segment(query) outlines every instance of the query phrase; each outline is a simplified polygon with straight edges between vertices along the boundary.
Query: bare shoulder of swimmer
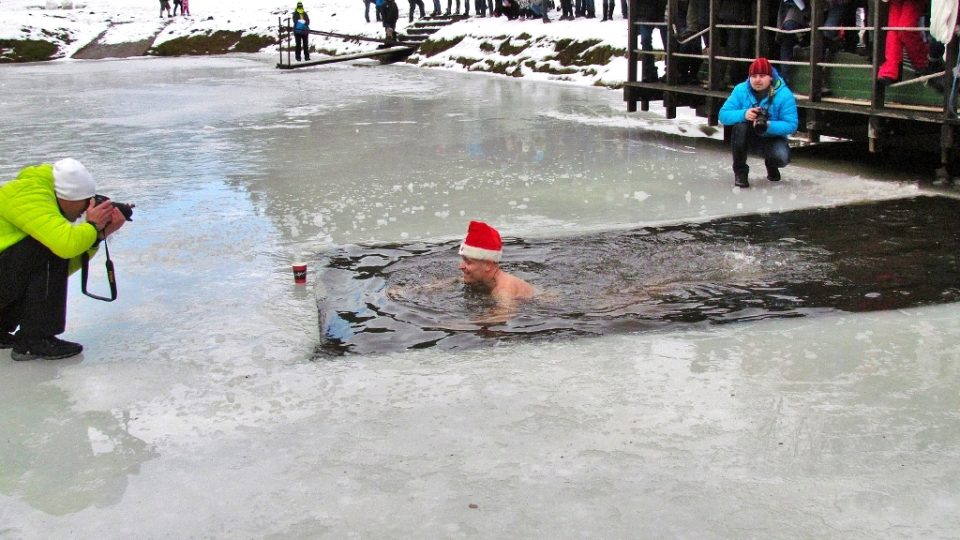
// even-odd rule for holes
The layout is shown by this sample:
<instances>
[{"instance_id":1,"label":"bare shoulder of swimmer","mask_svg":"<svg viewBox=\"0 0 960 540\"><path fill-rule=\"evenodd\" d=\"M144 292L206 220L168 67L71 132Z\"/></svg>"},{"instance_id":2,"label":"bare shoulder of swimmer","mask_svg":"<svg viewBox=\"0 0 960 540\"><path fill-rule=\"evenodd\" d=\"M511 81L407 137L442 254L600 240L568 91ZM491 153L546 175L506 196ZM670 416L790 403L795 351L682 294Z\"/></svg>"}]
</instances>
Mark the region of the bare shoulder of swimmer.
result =
<instances>
[{"instance_id":1,"label":"bare shoulder of swimmer","mask_svg":"<svg viewBox=\"0 0 960 540\"><path fill-rule=\"evenodd\" d=\"M400 286L392 285L388 287L386 293L388 297L395 299L417 294L429 293L451 288L457 285L459 278L453 277L451 278L446 278L420 284L412 284Z\"/></svg>"},{"instance_id":2,"label":"bare shoulder of swimmer","mask_svg":"<svg viewBox=\"0 0 960 540\"><path fill-rule=\"evenodd\" d=\"M499 280L496 287L492 292L492 296L499 302L529 299L535 296L535 291L534 287L524 280L514 275L505 273L500 281Z\"/></svg>"}]
</instances>

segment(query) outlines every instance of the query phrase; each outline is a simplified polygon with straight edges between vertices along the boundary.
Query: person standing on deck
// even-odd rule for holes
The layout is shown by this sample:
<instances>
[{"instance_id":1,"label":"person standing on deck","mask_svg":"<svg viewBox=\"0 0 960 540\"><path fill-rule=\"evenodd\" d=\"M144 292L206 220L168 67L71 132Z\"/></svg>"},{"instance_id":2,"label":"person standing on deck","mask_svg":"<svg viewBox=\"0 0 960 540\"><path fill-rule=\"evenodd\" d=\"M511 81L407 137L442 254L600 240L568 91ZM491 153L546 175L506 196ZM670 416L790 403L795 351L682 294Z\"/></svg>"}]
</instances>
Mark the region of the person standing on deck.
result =
<instances>
[{"instance_id":1,"label":"person standing on deck","mask_svg":"<svg viewBox=\"0 0 960 540\"><path fill-rule=\"evenodd\" d=\"M798 130L798 116L795 96L766 58L758 57L750 64L748 80L738 84L724 103L718 115L720 123L730 128L735 186L743 188L749 187L747 158L748 152L758 153L765 161L768 181L780 181L781 177L779 169L787 165L791 159L787 137Z\"/></svg>"},{"instance_id":2,"label":"person standing on deck","mask_svg":"<svg viewBox=\"0 0 960 540\"><path fill-rule=\"evenodd\" d=\"M654 29L658 29L661 40L661 49L667 43L667 30L665 26L657 26L643 23L659 23L665 20L666 0L651 0L643 2L639 2L637 6L637 18L640 22L637 27L640 38L641 51L654 51L652 40ZM657 58L652 55L644 54L641 61L641 81L650 83L657 82L659 77L656 65ZM625 19L628 14L624 11Z\"/></svg>"},{"instance_id":3,"label":"person standing on deck","mask_svg":"<svg viewBox=\"0 0 960 540\"><path fill-rule=\"evenodd\" d=\"M301 49L302 51L304 60L309 61L309 25L310 23L309 16L305 10L302 2L298 2L294 11L293 15L295 46L295 57L297 61L301 61Z\"/></svg>"},{"instance_id":4,"label":"person standing on deck","mask_svg":"<svg viewBox=\"0 0 960 540\"><path fill-rule=\"evenodd\" d=\"M884 61L878 69L877 78L878 83L884 87L899 81L901 77L901 64L905 48L915 73L920 76L927 75L935 71L928 70L929 63L929 50L928 45L923 39L921 31L911 30L888 30L885 39ZM917 27L920 18L925 12L925 2L921 0L888 0L889 8L887 22L887 27L897 27L906 28Z\"/></svg>"}]
</instances>

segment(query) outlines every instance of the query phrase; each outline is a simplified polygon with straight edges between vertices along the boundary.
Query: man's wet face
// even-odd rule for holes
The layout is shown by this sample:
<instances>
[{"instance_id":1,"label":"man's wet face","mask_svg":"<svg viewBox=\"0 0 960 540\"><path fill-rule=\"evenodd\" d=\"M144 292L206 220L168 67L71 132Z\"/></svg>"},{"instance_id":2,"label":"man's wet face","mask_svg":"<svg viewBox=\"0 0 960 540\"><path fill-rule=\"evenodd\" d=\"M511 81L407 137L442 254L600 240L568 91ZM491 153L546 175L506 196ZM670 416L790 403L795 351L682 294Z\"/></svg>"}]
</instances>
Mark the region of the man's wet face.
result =
<instances>
[{"instance_id":1,"label":"man's wet face","mask_svg":"<svg viewBox=\"0 0 960 540\"><path fill-rule=\"evenodd\" d=\"M463 275L463 280L466 285L474 285L486 282L495 267L495 263L491 261L468 258L462 256L459 268Z\"/></svg>"}]
</instances>

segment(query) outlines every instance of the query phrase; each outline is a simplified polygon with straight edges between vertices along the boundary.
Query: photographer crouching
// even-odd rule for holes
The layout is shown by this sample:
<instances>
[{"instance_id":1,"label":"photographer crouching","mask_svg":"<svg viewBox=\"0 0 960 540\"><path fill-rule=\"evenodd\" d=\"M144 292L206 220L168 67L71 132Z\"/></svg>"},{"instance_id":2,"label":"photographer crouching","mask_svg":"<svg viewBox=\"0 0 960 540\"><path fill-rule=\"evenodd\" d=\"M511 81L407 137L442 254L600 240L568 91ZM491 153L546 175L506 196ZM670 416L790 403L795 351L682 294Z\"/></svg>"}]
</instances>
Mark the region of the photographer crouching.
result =
<instances>
[{"instance_id":1,"label":"photographer crouching","mask_svg":"<svg viewBox=\"0 0 960 540\"><path fill-rule=\"evenodd\" d=\"M766 58L758 57L750 64L748 80L740 83L734 88L720 110L718 116L720 123L730 128L735 186L744 188L749 187L747 158L748 152L764 157L768 181L781 181L780 169L790 163L790 153L787 137L797 131L798 117L795 96Z\"/></svg>"},{"instance_id":2,"label":"photographer crouching","mask_svg":"<svg viewBox=\"0 0 960 540\"><path fill-rule=\"evenodd\" d=\"M109 200L96 197L96 181L79 161L68 158L52 163L23 168L16 178L0 187L0 348L13 348L12 355L13 360L56 359L74 356L82 352L82 345L56 338L65 331L68 276L79 268L84 255L92 256L102 241L122 227L126 220L123 212ZM131 206L125 205L127 213L132 212ZM78 221L84 213L86 219Z\"/></svg>"}]
</instances>

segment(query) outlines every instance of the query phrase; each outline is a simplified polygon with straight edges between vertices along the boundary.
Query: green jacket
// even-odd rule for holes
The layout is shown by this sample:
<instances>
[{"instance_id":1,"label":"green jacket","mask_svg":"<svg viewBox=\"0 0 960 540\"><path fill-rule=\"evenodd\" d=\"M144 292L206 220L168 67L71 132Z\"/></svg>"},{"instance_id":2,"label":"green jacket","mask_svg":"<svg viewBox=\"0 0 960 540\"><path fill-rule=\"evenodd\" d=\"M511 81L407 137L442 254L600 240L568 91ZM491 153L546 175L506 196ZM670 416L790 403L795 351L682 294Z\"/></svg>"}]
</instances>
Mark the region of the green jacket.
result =
<instances>
[{"instance_id":1,"label":"green jacket","mask_svg":"<svg viewBox=\"0 0 960 540\"><path fill-rule=\"evenodd\" d=\"M53 169L51 163L23 168L16 178L0 187L0 253L29 235L47 247L58 257L70 260L70 272L74 271L80 267L80 255L89 251L91 256L96 252L92 248L96 242L97 232L94 226L86 222L72 223L63 216L58 205L54 187Z\"/></svg>"}]
</instances>

